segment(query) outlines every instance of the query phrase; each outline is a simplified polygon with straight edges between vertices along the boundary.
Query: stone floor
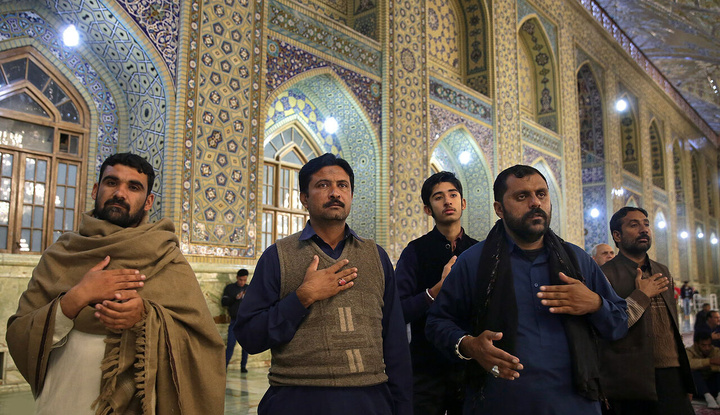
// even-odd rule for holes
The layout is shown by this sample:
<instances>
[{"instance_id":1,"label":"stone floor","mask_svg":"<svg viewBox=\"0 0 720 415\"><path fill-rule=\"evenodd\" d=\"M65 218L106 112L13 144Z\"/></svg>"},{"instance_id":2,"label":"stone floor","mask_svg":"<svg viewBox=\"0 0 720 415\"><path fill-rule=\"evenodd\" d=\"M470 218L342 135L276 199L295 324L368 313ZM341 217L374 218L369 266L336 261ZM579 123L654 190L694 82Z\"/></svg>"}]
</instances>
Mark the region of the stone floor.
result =
<instances>
[{"instance_id":1,"label":"stone floor","mask_svg":"<svg viewBox=\"0 0 720 415\"><path fill-rule=\"evenodd\" d=\"M250 367L248 374L241 374L239 366L232 363L228 371L225 395L225 415L244 415L257 414L257 407L268 386L267 373L268 367ZM25 391L6 393L0 393L0 415L33 415L35 410L34 400L29 390Z\"/></svg>"}]
</instances>

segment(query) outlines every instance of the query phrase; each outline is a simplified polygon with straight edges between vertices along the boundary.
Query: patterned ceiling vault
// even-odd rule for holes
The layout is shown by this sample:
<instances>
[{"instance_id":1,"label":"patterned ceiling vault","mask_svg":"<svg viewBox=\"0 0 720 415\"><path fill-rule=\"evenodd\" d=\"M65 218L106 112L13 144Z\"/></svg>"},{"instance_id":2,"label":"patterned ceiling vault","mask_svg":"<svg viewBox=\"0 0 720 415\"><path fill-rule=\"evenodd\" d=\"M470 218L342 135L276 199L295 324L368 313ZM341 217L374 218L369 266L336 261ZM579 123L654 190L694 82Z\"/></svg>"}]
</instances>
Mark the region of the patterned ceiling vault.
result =
<instances>
[{"instance_id":1,"label":"patterned ceiling vault","mask_svg":"<svg viewBox=\"0 0 720 415\"><path fill-rule=\"evenodd\" d=\"M173 86L172 76L165 67L158 68L152 60L159 50L177 45L177 38L170 36L154 37L160 48L147 51L142 42L132 35L132 29L128 28L125 12L112 9L118 6L113 2L111 7L100 1L70 0L62 1L40 1L30 0L25 2L30 10L37 11L24 14L25 18L36 19L45 14L53 20L52 30L57 33L58 27L68 23L75 23L81 33L83 45L78 52L81 56L87 54L94 55L93 60L101 63L111 78L104 81L123 92L112 99L127 99L120 107L127 108L128 130L119 129L128 133L129 138L117 137L108 141L107 134L116 136L118 132L98 131L98 138L101 142L95 168L99 168L100 161L118 149L118 142L129 143L121 149L134 150L148 159L158 173L153 191L157 194L151 215L151 221L161 217L164 182L163 168L166 127L166 89ZM43 30L47 41L55 42L48 48L70 68L82 68L76 73L83 73L86 67L90 74L98 71L93 69L93 64L86 64L81 59L70 59L73 55L60 46L57 39L50 39L51 31ZM150 15L146 14L137 15L140 25L146 27L147 33L156 33L159 19L167 21L177 20L178 16L168 13ZM154 4L152 0L123 3L137 11L144 8L141 4ZM3 1L3 10L16 8L12 1ZM28 36L16 27L11 36ZM91 91L90 85L85 84L86 80L80 75L81 82ZM31 24L26 28L32 32L37 29Z\"/></svg>"},{"instance_id":2,"label":"patterned ceiling vault","mask_svg":"<svg viewBox=\"0 0 720 415\"><path fill-rule=\"evenodd\" d=\"M645 1L629 0L596 0L653 63L664 74L716 133L720 133L720 63L720 1L688 1L666 0Z\"/></svg>"}]
</instances>

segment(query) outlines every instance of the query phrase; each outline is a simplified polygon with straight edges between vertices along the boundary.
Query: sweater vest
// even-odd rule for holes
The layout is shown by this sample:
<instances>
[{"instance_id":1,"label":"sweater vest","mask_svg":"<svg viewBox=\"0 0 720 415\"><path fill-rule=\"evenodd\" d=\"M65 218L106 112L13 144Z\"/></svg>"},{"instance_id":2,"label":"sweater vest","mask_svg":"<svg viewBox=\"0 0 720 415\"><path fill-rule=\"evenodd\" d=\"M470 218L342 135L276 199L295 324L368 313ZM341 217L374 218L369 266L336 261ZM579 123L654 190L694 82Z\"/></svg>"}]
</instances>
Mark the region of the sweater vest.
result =
<instances>
[{"instance_id":1,"label":"sweater vest","mask_svg":"<svg viewBox=\"0 0 720 415\"><path fill-rule=\"evenodd\" d=\"M281 299L295 291L302 283L313 254L319 257L318 269L325 269L342 259L349 259L348 267L356 267L358 271L353 287L327 299L313 303L309 308L309 313L301 323L291 341L273 348L271 366L268 377L272 386L316 386L347 387L370 386L386 382L388 378L384 371L382 325L385 284L384 272L376 244L370 239L362 240L352 237L347 238L341 256L336 260L327 255L311 240L299 240L300 232L276 242L281 274Z\"/></svg>"}]
</instances>

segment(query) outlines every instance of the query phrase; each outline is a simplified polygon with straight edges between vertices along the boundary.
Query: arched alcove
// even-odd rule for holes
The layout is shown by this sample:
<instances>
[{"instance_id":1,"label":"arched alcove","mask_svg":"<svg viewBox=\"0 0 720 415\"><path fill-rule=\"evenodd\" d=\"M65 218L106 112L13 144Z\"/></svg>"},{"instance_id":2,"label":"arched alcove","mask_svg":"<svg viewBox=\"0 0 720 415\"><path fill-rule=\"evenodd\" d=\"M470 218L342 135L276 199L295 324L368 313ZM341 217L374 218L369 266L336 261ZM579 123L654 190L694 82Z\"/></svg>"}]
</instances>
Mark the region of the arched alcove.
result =
<instances>
[{"instance_id":1,"label":"arched alcove","mask_svg":"<svg viewBox=\"0 0 720 415\"><path fill-rule=\"evenodd\" d=\"M658 125L656 120L653 120L650 125L649 130L651 153L652 179L654 185L664 190L666 189L665 180L664 148L662 139Z\"/></svg>"},{"instance_id":2,"label":"arched alcove","mask_svg":"<svg viewBox=\"0 0 720 415\"><path fill-rule=\"evenodd\" d=\"M271 135L290 122L296 122L303 126L307 135L314 140L321 153L329 152L339 155L348 161L354 170L355 178L355 187L352 210L347 223L361 236L375 238L377 227L381 226L379 196L382 191L379 174L380 151L377 137L368 116L346 84L330 69L316 69L302 74L274 91L267 101L266 131L265 136ZM332 116L336 121L339 127L336 133L329 133L324 129L325 121Z\"/></svg>"},{"instance_id":3,"label":"arched alcove","mask_svg":"<svg viewBox=\"0 0 720 415\"><path fill-rule=\"evenodd\" d=\"M698 278L705 283L710 283L711 277L706 272L705 260L706 258L706 244L707 236L704 231L704 226L697 222L694 235L691 236L695 238L696 256L695 255L696 263L696 267Z\"/></svg>"},{"instance_id":4,"label":"arched alcove","mask_svg":"<svg viewBox=\"0 0 720 415\"><path fill-rule=\"evenodd\" d=\"M627 104L626 109L619 111L620 121L620 133L621 141L622 163L624 170L637 176L640 176L641 168L641 157L639 136L638 132L637 111L634 98L628 93L623 93L620 99L624 100Z\"/></svg>"},{"instance_id":5,"label":"arched alcove","mask_svg":"<svg viewBox=\"0 0 720 415\"><path fill-rule=\"evenodd\" d=\"M547 163L544 159L540 158L530 164L543 174L547 181L552 205L552 217L550 226L557 235L562 236L563 228L563 206L561 189L555 176Z\"/></svg>"},{"instance_id":6,"label":"arched alcove","mask_svg":"<svg viewBox=\"0 0 720 415\"><path fill-rule=\"evenodd\" d=\"M556 60L545 30L536 16L527 17L521 24L518 31L519 41L519 48L523 48L518 57L523 63L519 63L519 67L526 66L533 77L529 81L533 87L533 98L532 113L528 113L531 119L540 125L554 132L559 132L558 115L558 103Z\"/></svg>"},{"instance_id":7,"label":"arched alcove","mask_svg":"<svg viewBox=\"0 0 720 415\"><path fill-rule=\"evenodd\" d=\"M585 239L585 249L589 250L600 243L607 243L609 237L607 204L607 188L605 174L605 149L603 111L603 104L601 94L594 71L589 63L585 63L577 70L578 111L580 134L583 192L583 196Z\"/></svg>"},{"instance_id":8,"label":"arched alcove","mask_svg":"<svg viewBox=\"0 0 720 415\"><path fill-rule=\"evenodd\" d=\"M690 159L691 165L691 179L693 194L693 205L696 210L702 210L700 178L700 172L698 156L695 152L693 152Z\"/></svg>"},{"instance_id":9,"label":"arched alcove","mask_svg":"<svg viewBox=\"0 0 720 415\"><path fill-rule=\"evenodd\" d=\"M654 232L653 243L655 246L655 257L662 262L669 266L669 258L670 260L668 235L669 233L669 225L664 212L662 209L658 209L655 214L654 223Z\"/></svg>"},{"instance_id":10,"label":"arched alcove","mask_svg":"<svg viewBox=\"0 0 720 415\"><path fill-rule=\"evenodd\" d=\"M467 202L467 207L462 220L463 226L471 237L481 240L491 228L495 217L492 208L492 200L488 200L484 195L488 194L486 190L492 187L492 180L488 162L482 152L475 143L470 132L463 126L458 126L444 134L438 141L431 158L431 166L436 165L447 171L455 173L463 185L463 195Z\"/></svg>"}]
</instances>

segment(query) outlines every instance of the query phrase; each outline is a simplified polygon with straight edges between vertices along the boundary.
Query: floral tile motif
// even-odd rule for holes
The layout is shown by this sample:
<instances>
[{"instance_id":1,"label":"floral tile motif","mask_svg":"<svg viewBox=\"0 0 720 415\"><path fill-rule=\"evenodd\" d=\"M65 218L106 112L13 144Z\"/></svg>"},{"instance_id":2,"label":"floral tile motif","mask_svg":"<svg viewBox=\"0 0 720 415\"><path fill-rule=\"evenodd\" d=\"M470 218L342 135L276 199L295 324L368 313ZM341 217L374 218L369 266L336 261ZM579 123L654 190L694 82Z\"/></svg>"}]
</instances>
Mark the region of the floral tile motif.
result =
<instances>
[{"instance_id":1,"label":"floral tile motif","mask_svg":"<svg viewBox=\"0 0 720 415\"><path fill-rule=\"evenodd\" d=\"M448 85L437 79L431 77L429 81L430 82L429 89L430 96L438 101L450 106L467 115L491 125L493 124L492 106L478 99L464 93L458 89Z\"/></svg>"},{"instance_id":2,"label":"floral tile motif","mask_svg":"<svg viewBox=\"0 0 720 415\"><path fill-rule=\"evenodd\" d=\"M174 80L176 81L177 71L177 59L180 18L180 0L116 0L119 5L129 14L151 41L162 56Z\"/></svg>"}]
</instances>

